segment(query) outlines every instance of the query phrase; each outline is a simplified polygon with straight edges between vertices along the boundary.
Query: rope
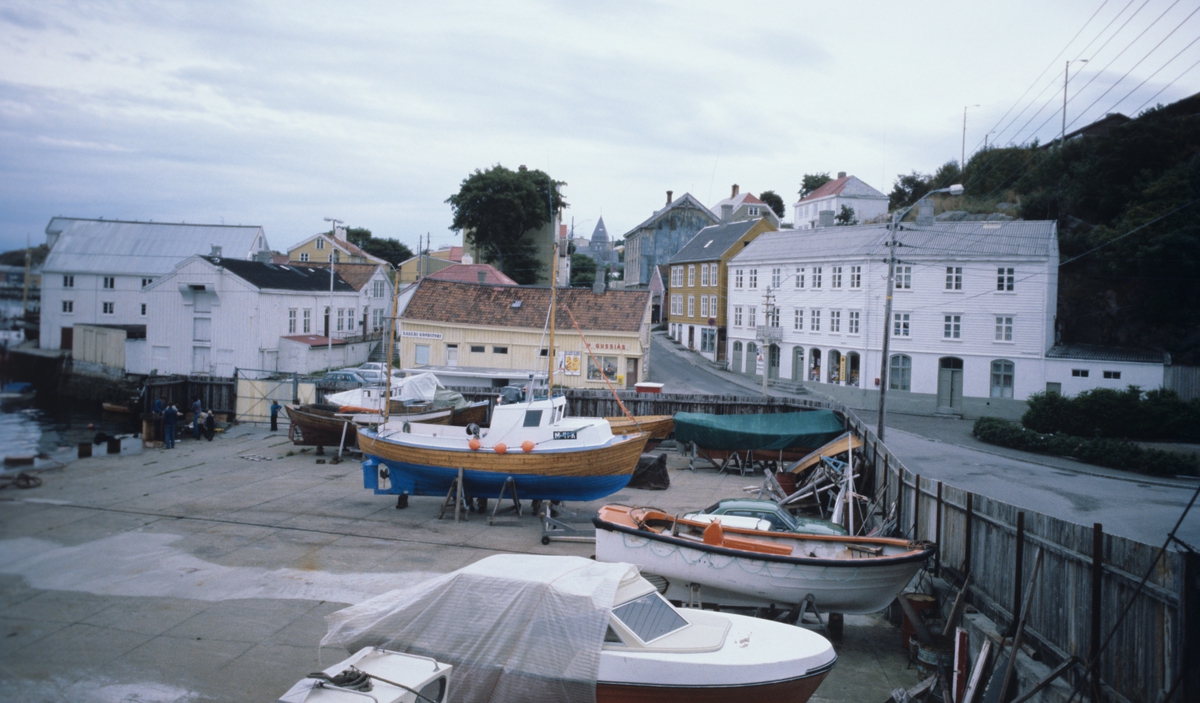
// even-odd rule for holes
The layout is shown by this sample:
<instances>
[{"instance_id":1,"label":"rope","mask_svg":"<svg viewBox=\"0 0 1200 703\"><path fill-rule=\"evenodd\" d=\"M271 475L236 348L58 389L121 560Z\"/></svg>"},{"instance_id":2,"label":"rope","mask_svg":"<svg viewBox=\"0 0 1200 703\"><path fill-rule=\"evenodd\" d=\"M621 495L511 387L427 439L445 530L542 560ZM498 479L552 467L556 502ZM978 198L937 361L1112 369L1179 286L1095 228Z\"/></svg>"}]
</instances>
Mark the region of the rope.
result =
<instances>
[{"instance_id":1,"label":"rope","mask_svg":"<svg viewBox=\"0 0 1200 703\"><path fill-rule=\"evenodd\" d=\"M600 373L602 378L608 387L625 416L633 422L639 431L642 431L640 424L636 418L630 413L616 392L604 371L603 367L597 360L592 351L590 344L584 335L569 306L564 304L563 306L571 319L573 325L580 336L584 344L589 356L595 364Z\"/></svg>"},{"instance_id":2,"label":"rope","mask_svg":"<svg viewBox=\"0 0 1200 703\"><path fill-rule=\"evenodd\" d=\"M29 474L24 472L20 472L14 477L4 477L0 478L0 491L10 486L14 486L20 489L27 489L39 487L43 485L43 481L39 476Z\"/></svg>"}]
</instances>

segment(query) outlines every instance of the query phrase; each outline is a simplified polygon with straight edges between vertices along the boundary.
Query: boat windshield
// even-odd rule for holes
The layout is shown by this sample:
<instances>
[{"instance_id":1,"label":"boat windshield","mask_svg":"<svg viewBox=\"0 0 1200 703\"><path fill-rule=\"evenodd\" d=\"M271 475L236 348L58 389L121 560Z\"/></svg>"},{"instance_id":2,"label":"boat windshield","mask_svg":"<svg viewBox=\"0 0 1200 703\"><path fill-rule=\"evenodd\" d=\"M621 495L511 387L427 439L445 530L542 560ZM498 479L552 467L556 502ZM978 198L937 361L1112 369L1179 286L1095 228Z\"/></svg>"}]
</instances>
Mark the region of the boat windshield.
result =
<instances>
[{"instance_id":1,"label":"boat windshield","mask_svg":"<svg viewBox=\"0 0 1200 703\"><path fill-rule=\"evenodd\" d=\"M655 592L646 595L613 608L613 614L632 631L638 638L647 643L685 627L689 623L672 606Z\"/></svg>"}]
</instances>

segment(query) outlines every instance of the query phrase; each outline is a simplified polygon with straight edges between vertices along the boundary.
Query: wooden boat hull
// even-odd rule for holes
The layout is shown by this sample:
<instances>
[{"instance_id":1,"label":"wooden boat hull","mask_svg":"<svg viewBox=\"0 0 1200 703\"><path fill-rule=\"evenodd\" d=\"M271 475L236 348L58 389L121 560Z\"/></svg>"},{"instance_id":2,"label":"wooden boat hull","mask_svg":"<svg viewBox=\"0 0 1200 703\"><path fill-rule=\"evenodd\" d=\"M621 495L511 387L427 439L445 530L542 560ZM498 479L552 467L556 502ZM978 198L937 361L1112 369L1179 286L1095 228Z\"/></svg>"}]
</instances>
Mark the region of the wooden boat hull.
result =
<instances>
[{"instance_id":1,"label":"wooden boat hull","mask_svg":"<svg viewBox=\"0 0 1200 703\"><path fill-rule=\"evenodd\" d=\"M633 420L624 416L603 418L609 422L613 435L629 434L636 432L646 432L650 438L661 439L667 438L674 429L674 417L670 415L648 415L644 416L633 416Z\"/></svg>"},{"instance_id":2,"label":"wooden boat hull","mask_svg":"<svg viewBox=\"0 0 1200 703\"><path fill-rule=\"evenodd\" d=\"M488 412L490 404L488 401L480 401L459 409L455 409L449 419L449 424L455 426L460 426L464 427L471 424L486 425Z\"/></svg>"},{"instance_id":3,"label":"wooden boat hull","mask_svg":"<svg viewBox=\"0 0 1200 703\"><path fill-rule=\"evenodd\" d=\"M508 476L514 478L521 499L587 501L610 495L628 484L646 441L646 434L616 436L607 445L576 450L537 449L527 453L517 446L503 454L487 449L475 451L464 446L462 450L421 447L403 442L403 437L379 439L375 429L358 428L358 443L366 458L363 463L364 486L379 494L396 494L445 496L462 467L466 493L477 496L498 496ZM387 467L386 478L381 481L380 470Z\"/></svg>"},{"instance_id":4,"label":"wooden boat hull","mask_svg":"<svg viewBox=\"0 0 1200 703\"><path fill-rule=\"evenodd\" d=\"M762 553L736 547L707 544L695 538L648 530L626 524L618 516L622 506L605 506L593 521L596 526L596 557L599 561L638 563L645 571L668 579L667 598L687 601L689 583L702 586L701 600L727 606L763 607L796 605L811 595L821 611L863 615L884 609L895 599L934 551L928 545L911 545L902 540L767 533L726 528L725 532L752 546L759 544L789 547L789 554ZM804 552L815 553L808 545L821 545L822 553L850 553L849 544L896 551L882 556L824 558L806 556Z\"/></svg>"},{"instance_id":5,"label":"wooden boat hull","mask_svg":"<svg viewBox=\"0 0 1200 703\"><path fill-rule=\"evenodd\" d=\"M292 405L286 405L285 410L290 422L289 436L295 445L304 446L340 446L345 431L345 446L354 446L356 435L354 423L348 418L339 417L332 412Z\"/></svg>"},{"instance_id":6,"label":"wooden boat hull","mask_svg":"<svg viewBox=\"0 0 1200 703\"><path fill-rule=\"evenodd\" d=\"M104 402L106 403L102 403L102 410L105 412L120 414L131 414L132 410L128 406L110 403Z\"/></svg>"},{"instance_id":7,"label":"wooden boat hull","mask_svg":"<svg viewBox=\"0 0 1200 703\"><path fill-rule=\"evenodd\" d=\"M596 703L727 703L731 701L753 701L757 703L806 703L829 673L827 669L816 674L788 680L750 685L714 686L674 686L638 685L601 681L596 682Z\"/></svg>"}]
</instances>

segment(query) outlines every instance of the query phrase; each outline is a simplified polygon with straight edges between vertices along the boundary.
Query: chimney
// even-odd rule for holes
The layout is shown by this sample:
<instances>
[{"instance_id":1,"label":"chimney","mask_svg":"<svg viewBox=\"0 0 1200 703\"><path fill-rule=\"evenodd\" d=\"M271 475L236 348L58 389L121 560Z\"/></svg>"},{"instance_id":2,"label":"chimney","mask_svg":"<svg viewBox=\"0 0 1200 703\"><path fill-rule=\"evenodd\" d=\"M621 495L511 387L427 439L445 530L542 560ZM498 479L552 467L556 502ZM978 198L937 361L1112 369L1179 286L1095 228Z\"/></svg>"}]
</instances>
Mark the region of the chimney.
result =
<instances>
[{"instance_id":1,"label":"chimney","mask_svg":"<svg viewBox=\"0 0 1200 703\"><path fill-rule=\"evenodd\" d=\"M605 291L605 283L602 278L598 278L593 284L592 289L593 294L603 294Z\"/></svg>"},{"instance_id":2,"label":"chimney","mask_svg":"<svg viewBox=\"0 0 1200 703\"><path fill-rule=\"evenodd\" d=\"M672 203L673 197L673 191L667 189L666 194L666 204L669 205Z\"/></svg>"},{"instance_id":3,"label":"chimney","mask_svg":"<svg viewBox=\"0 0 1200 703\"><path fill-rule=\"evenodd\" d=\"M739 184L733 184L731 191L731 198L736 197L739 193Z\"/></svg>"},{"instance_id":4,"label":"chimney","mask_svg":"<svg viewBox=\"0 0 1200 703\"><path fill-rule=\"evenodd\" d=\"M221 258L222 256L222 247L214 244L215 245L211 245L210 257Z\"/></svg>"},{"instance_id":5,"label":"chimney","mask_svg":"<svg viewBox=\"0 0 1200 703\"><path fill-rule=\"evenodd\" d=\"M486 281L486 270L481 269L477 271L477 282L483 285Z\"/></svg>"},{"instance_id":6,"label":"chimney","mask_svg":"<svg viewBox=\"0 0 1200 703\"><path fill-rule=\"evenodd\" d=\"M272 263L272 252L269 250L260 250L255 253L254 260L261 263Z\"/></svg>"},{"instance_id":7,"label":"chimney","mask_svg":"<svg viewBox=\"0 0 1200 703\"><path fill-rule=\"evenodd\" d=\"M837 177L839 179L845 178L847 175L847 173L843 171L839 171Z\"/></svg>"},{"instance_id":8,"label":"chimney","mask_svg":"<svg viewBox=\"0 0 1200 703\"><path fill-rule=\"evenodd\" d=\"M827 227L833 227L835 224L835 214L833 210L823 210L818 213L819 219L817 226L822 228Z\"/></svg>"},{"instance_id":9,"label":"chimney","mask_svg":"<svg viewBox=\"0 0 1200 703\"><path fill-rule=\"evenodd\" d=\"M733 206L730 204L724 204L721 208L721 223L727 223L731 221L732 217Z\"/></svg>"},{"instance_id":10,"label":"chimney","mask_svg":"<svg viewBox=\"0 0 1200 703\"><path fill-rule=\"evenodd\" d=\"M924 200L920 202L916 219L917 226L930 226L934 224L934 203L929 200Z\"/></svg>"},{"instance_id":11,"label":"chimney","mask_svg":"<svg viewBox=\"0 0 1200 703\"><path fill-rule=\"evenodd\" d=\"M334 231L334 238L337 240L346 241L346 228L340 227L335 226Z\"/></svg>"},{"instance_id":12,"label":"chimney","mask_svg":"<svg viewBox=\"0 0 1200 703\"><path fill-rule=\"evenodd\" d=\"M462 255L462 259L460 263L465 264L473 264L473 257L469 254L465 253Z\"/></svg>"}]
</instances>

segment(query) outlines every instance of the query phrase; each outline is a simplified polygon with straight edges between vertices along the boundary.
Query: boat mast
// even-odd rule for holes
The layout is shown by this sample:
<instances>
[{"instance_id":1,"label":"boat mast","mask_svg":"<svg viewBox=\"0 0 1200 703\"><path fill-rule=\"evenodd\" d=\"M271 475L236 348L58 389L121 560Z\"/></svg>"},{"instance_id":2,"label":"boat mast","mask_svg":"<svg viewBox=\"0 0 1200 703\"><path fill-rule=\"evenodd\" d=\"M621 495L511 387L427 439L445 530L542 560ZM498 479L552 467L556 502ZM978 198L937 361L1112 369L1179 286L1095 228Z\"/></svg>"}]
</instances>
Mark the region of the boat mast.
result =
<instances>
[{"instance_id":1,"label":"boat mast","mask_svg":"<svg viewBox=\"0 0 1200 703\"><path fill-rule=\"evenodd\" d=\"M552 255L551 300L549 324L548 367L547 395L548 399L552 394L553 378L556 361L554 345L557 278L558 240L555 234L552 250ZM552 229L554 223L552 217L551 222Z\"/></svg>"},{"instance_id":2,"label":"boat mast","mask_svg":"<svg viewBox=\"0 0 1200 703\"><path fill-rule=\"evenodd\" d=\"M393 288L393 308L391 318L391 323L388 327L388 336L386 365L385 386L383 393L381 413L385 425L389 418L391 386L391 373L394 350L396 326L398 322L397 317L398 305L399 273L392 278Z\"/></svg>"}]
</instances>

